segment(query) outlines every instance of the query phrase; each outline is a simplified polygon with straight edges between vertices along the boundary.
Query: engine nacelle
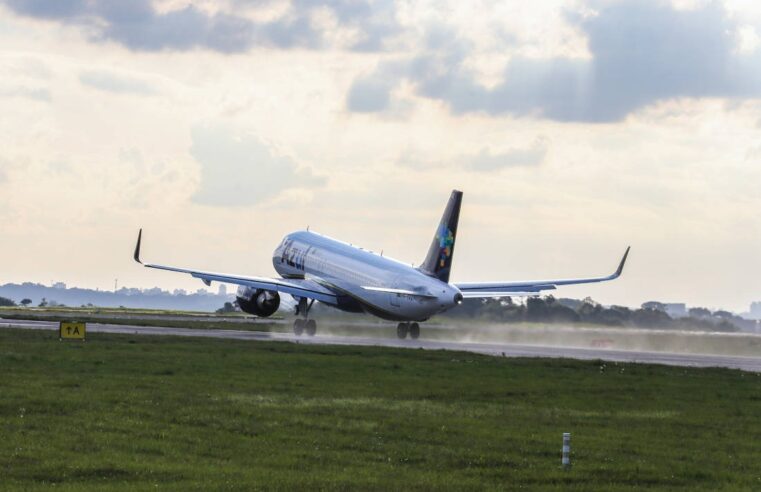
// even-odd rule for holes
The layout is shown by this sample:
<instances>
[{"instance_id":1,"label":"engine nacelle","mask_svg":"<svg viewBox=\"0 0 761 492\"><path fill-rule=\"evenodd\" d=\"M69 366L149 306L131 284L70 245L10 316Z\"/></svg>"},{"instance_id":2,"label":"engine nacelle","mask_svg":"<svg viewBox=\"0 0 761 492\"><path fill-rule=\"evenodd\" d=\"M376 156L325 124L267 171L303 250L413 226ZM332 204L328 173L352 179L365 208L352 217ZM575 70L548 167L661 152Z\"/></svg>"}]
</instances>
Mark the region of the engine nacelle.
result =
<instances>
[{"instance_id":1,"label":"engine nacelle","mask_svg":"<svg viewBox=\"0 0 761 492\"><path fill-rule=\"evenodd\" d=\"M241 288L237 294L237 302L241 310L247 313L262 317L269 317L277 311L280 305L280 297L278 291L270 291L261 289Z\"/></svg>"}]
</instances>

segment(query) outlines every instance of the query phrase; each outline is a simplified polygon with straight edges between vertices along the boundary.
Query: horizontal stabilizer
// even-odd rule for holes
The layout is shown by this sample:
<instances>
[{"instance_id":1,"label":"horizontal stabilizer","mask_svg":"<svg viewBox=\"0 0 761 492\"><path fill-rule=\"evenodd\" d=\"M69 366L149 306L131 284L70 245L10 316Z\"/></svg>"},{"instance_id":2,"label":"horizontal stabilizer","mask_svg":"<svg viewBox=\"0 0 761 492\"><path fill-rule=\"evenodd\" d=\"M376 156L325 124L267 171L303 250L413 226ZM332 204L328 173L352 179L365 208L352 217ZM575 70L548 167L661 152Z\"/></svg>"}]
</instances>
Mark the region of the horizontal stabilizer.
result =
<instances>
[{"instance_id":1,"label":"horizontal stabilizer","mask_svg":"<svg viewBox=\"0 0 761 492\"><path fill-rule=\"evenodd\" d=\"M539 291L530 292L514 291L507 292L505 291L501 292L462 292L463 299L474 299L495 298L518 297L532 297L541 295Z\"/></svg>"},{"instance_id":2,"label":"horizontal stabilizer","mask_svg":"<svg viewBox=\"0 0 761 492\"><path fill-rule=\"evenodd\" d=\"M428 293L423 293L410 290L378 287L364 286L362 288L369 291L382 292L396 294L412 296L416 297L427 298L435 299L437 297Z\"/></svg>"}]
</instances>

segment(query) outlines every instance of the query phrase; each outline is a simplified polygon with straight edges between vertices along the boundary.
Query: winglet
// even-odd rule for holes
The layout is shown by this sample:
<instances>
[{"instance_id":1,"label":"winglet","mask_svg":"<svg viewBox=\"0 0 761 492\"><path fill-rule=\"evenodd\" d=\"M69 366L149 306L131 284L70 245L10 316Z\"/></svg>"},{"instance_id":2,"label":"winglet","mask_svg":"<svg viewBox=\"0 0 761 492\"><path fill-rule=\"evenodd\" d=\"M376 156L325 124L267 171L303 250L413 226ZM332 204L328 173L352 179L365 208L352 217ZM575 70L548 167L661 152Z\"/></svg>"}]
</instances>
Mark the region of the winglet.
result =
<instances>
[{"instance_id":1,"label":"winglet","mask_svg":"<svg viewBox=\"0 0 761 492\"><path fill-rule=\"evenodd\" d=\"M134 253L134 260L142 265L142 261L140 259L141 240L142 234L142 229L140 229Z\"/></svg>"},{"instance_id":2,"label":"winglet","mask_svg":"<svg viewBox=\"0 0 761 492\"><path fill-rule=\"evenodd\" d=\"M628 256L630 249L630 245L626 250L624 255L614 275L614 279L618 277L622 274L624 266Z\"/></svg>"}]
</instances>

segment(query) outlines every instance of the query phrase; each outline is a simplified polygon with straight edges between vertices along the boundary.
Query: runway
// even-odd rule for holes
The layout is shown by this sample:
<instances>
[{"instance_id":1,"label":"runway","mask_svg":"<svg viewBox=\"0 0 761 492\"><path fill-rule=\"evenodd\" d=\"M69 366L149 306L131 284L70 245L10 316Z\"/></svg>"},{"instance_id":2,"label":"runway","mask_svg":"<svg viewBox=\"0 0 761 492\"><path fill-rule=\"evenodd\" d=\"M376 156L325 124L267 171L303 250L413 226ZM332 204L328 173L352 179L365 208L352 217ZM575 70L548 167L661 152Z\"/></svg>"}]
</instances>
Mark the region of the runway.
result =
<instances>
[{"instance_id":1,"label":"runway","mask_svg":"<svg viewBox=\"0 0 761 492\"><path fill-rule=\"evenodd\" d=\"M599 348L583 348L495 343L480 343L434 340L405 340L356 336L318 335L314 337L298 336L288 333L280 333L234 330L218 330L151 327L92 323L87 325L88 332L139 335L155 335L197 337L229 339L248 341L276 341L320 345L377 346L412 349L462 351L497 356L512 357L567 358L583 360L601 360L613 362L642 363L689 367L721 367L761 373L761 357L749 357L718 355L683 354L649 351L630 351ZM7 320L0 318L0 328L18 328L42 330L58 330L58 324L53 322L18 320Z\"/></svg>"}]
</instances>

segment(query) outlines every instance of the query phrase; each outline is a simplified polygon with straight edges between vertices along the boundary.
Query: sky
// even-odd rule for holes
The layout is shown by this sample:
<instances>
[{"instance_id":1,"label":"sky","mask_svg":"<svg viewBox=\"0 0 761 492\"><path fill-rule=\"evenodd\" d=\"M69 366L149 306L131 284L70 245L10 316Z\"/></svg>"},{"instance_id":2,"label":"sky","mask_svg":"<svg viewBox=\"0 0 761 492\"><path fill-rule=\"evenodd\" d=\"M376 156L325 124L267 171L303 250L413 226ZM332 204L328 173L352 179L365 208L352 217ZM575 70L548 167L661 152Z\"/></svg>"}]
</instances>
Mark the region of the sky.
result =
<instances>
[{"instance_id":1,"label":"sky","mask_svg":"<svg viewBox=\"0 0 761 492\"><path fill-rule=\"evenodd\" d=\"M120 286L198 289L200 282L185 276L142 269L131 258L138 229L144 228L143 256L147 261L222 272L274 276L270 254L284 234L305 227L416 265L421 263L452 188L465 191L452 274L452 281L525 280L611 274L627 246L633 247L624 275L616 282L563 288L555 295L633 306L652 299L742 311L761 296L761 3L749 0L594 0L548 1L234 0L193 2L173 0L0 0L0 283L61 281L83 287L110 289L117 278Z\"/></svg>"}]
</instances>

